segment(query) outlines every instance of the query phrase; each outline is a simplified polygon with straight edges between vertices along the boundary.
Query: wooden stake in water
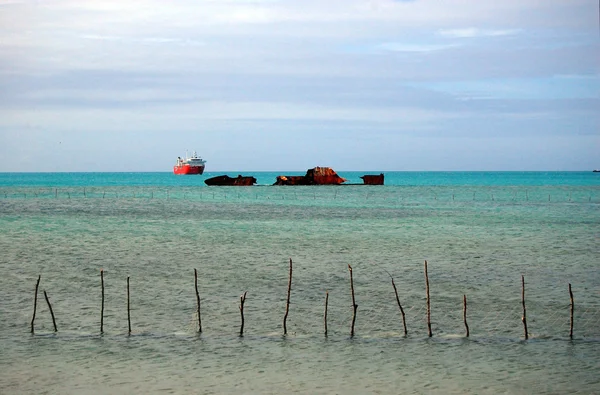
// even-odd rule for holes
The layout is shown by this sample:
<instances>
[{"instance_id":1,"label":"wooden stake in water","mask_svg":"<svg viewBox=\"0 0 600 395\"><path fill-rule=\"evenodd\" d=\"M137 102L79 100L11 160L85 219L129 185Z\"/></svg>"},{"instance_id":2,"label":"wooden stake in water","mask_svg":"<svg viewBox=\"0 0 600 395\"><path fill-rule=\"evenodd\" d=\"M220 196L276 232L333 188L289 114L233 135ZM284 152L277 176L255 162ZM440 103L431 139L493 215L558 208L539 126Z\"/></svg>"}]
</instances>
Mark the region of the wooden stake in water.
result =
<instances>
[{"instance_id":1,"label":"wooden stake in water","mask_svg":"<svg viewBox=\"0 0 600 395\"><path fill-rule=\"evenodd\" d=\"M403 322L404 336L407 336L407 328L406 324L405 313L401 305L398 294L396 286L393 278L389 272L388 273L389 277L390 276L395 294L396 300L402 316Z\"/></svg>"},{"instance_id":2,"label":"wooden stake in water","mask_svg":"<svg viewBox=\"0 0 600 395\"><path fill-rule=\"evenodd\" d=\"M427 262L427 261L425 261L424 266L425 277L426 283L426 296L427 316L428 336L432 338L431 321L430 296L429 283L428 275Z\"/></svg>"},{"instance_id":3,"label":"wooden stake in water","mask_svg":"<svg viewBox=\"0 0 600 395\"><path fill-rule=\"evenodd\" d=\"M49 299L45 290L44 291L44 295L50 311L53 323L55 333L56 331L57 333L57 328L55 318L52 307L50 303Z\"/></svg>"},{"instance_id":4,"label":"wooden stake in water","mask_svg":"<svg viewBox=\"0 0 600 395\"><path fill-rule=\"evenodd\" d=\"M32 316L31 327L31 333L34 333L34 323L36 315L37 303L37 299L39 286L41 279L41 274L38 278L35 289L34 303L33 318Z\"/></svg>"},{"instance_id":5,"label":"wooden stake in water","mask_svg":"<svg viewBox=\"0 0 600 395\"><path fill-rule=\"evenodd\" d=\"M572 290L570 282L568 286L570 297L570 335L569 335L572 340L573 337L574 317L574 300Z\"/></svg>"},{"instance_id":6,"label":"wooden stake in water","mask_svg":"<svg viewBox=\"0 0 600 395\"><path fill-rule=\"evenodd\" d=\"M353 273L351 265L348 264L348 268L350 273L350 279L351 291L353 310L351 329L351 334L350 332L351 337L353 337L355 332L354 329L355 328L356 314L358 306L355 301L355 296L353 282Z\"/></svg>"},{"instance_id":7,"label":"wooden stake in water","mask_svg":"<svg viewBox=\"0 0 600 395\"><path fill-rule=\"evenodd\" d=\"M466 295L463 295L463 319L466 330L466 337L469 337L470 333L469 332L469 327L467 323L467 300Z\"/></svg>"},{"instance_id":8,"label":"wooden stake in water","mask_svg":"<svg viewBox=\"0 0 600 395\"><path fill-rule=\"evenodd\" d=\"M289 262L289 279L288 283L287 296L286 309L283 321L284 334L288 334L287 333L286 321L289 313L290 299L291 294L292 276L292 260L290 257Z\"/></svg>"},{"instance_id":9,"label":"wooden stake in water","mask_svg":"<svg viewBox=\"0 0 600 395\"><path fill-rule=\"evenodd\" d=\"M105 291L103 274L103 270L102 268L100 273L101 275L101 315L100 332L103 333L103 321L104 309Z\"/></svg>"},{"instance_id":10,"label":"wooden stake in water","mask_svg":"<svg viewBox=\"0 0 600 395\"><path fill-rule=\"evenodd\" d=\"M198 326L198 332L201 333L202 331L201 319L200 306L200 298L198 288L197 270L195 269L194 268L195 286L195 290L197 302L197 306Z\"/></svg>"},{"instance_id":11,"label":"wooden stake in water","mask_svg":"<svg viewBox=\"0 0 600 395\"><path fill-rule=\"evenodd\" d=\"M242 295L240 297L240 305L239 307L241 315L241 319L240 336L241 337L243 336L244 324L245 323L244 316L244 305L246 298L247 291Z\"/></svg>"},{"instance_id":12,"label":"wooden stake in water","mask_svg":"<svg viewBox=\"0 0 600 395\"><path fill-rule=\"evenodd\" d=\"M528 333L526 317L525 295L525 284L524 277L522 274L522 294L521 292L522 300L522 307L523 311L522 320L524 327L524 333L525 339L528 339Z\"/></svg>"},{"instance_id":13,"label":"wooden stake in water","mask_svg":"<svg viewBox=\"0 0 600 395\"><path fill-rule=\"evenodd\" d=\"M128 326L128 333L131 334L131 326L130 307L130 277L127 277L127 306Z\"/></svg>"},{"instance_id":14,"label":"wooden stake in water","mask_svg":"<svg viewBox=\"0 0 600 395\"><path fill-rule=\"evenodd\" d=\"M324 315L324 333L326 337L328 333L327 323L327 319L328 303L329 294L327 290L326 292L325 308Z\"/></svg>"}]
</instances>

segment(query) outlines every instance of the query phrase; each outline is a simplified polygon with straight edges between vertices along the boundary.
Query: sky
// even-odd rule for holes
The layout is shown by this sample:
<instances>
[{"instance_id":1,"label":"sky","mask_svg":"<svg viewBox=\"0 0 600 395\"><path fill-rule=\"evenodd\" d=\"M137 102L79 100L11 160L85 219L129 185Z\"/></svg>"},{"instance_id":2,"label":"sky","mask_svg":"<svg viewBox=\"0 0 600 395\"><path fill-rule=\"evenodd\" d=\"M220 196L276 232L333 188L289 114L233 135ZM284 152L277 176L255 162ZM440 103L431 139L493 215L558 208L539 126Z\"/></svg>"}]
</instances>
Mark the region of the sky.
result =
<instances>
[{"instance_id":1,"label":"sky","mask_svg":"<svg viewBox=\"0 0 600 395\"><path fill-rule=\"evenodd\" d=\"M0 172L171 171L177 157L195 150L207 161L206 171L302 171L317 166L329 166L338 171L585 170L600 168L600 3L596 0L193 0L0 0Z\"/></svg>"}]
</instances>

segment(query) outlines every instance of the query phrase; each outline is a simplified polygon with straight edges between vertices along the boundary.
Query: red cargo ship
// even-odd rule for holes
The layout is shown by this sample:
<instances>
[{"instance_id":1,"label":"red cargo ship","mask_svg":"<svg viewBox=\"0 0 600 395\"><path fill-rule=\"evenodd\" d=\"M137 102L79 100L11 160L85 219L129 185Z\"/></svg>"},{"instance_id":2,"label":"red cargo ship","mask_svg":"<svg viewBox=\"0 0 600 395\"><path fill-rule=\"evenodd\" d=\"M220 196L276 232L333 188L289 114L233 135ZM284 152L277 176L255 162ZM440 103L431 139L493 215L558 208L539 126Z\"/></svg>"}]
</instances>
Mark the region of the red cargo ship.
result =
<instances>
[{"instance_id":1,"label":"red cargo ship","mask_svg":"<svg viewBox=\"0 0 600 395\"><path fill-rule=\"evenodd\" d=\"M173 169L174 174L183 175L193 175L197 174L199 175L203 174L205 167L206 161L199 157L194 150L192 156L188 157L186 152L186 158L178 157L175 165Z\"/></svg>"}]
</instances>

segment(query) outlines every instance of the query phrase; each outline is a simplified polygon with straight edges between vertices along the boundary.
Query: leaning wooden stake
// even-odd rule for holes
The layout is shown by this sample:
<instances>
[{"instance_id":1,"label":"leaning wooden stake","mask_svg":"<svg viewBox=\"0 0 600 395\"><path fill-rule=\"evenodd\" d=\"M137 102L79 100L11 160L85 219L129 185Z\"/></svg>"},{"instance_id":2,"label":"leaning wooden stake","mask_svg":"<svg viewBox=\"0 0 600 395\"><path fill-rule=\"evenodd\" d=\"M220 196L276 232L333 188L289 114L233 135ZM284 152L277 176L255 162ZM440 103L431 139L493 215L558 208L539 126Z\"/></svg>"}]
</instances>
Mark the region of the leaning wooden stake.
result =
<instances>
[{"instance_id":1,"label":"leaning wooden stake","mask_svg":"<svg viewBox=\"0 0 600 395\"><path fill-rule=\"evenodd\" d=\"M431 317L430 300L429 281L428 276L427 261L425 261L424 266L426 285L426 296L427 316L428 336L432 338L431 321Z\"/></svg>"},{"instance_id":2,"label":"leaning wooden stake","mask_svg":"<svg viewBox=\"0 0 600 395\"><path fill-rule=\"evenodd\" d=\"M101 275L101 293L102 297L101 304L101 315L100 332L103 333L103 319L104 311L105 291L103 274L103 270L102 268L100 273Z\"/></svg>"},{"instance_id":3,"label":"leaning wooden stake","mask_svg":"<svg viewBox=\"0 0 600 395\"><path fill-rule=\"evenodd\" d=\"M572 290L570 282L568 286L570 297L570 337L572 340L573 336L574 318L574 300Z\"/></svg>"},{"instance_id":4,"label":"leaning wooden stake","mask_svg":"<svg viewBox=\"0 0 600 395\"><path fill-rule=\"evenodd\" d=\"M522 274L522 294L521 292L522 300L522 305L523 311L522 320L524 327L524 333L525 339L528 339L528 333L526 317L525 295L525 284L524 277Z\"/></svg>"},{"instance_id":5,"label":"leaning wooden stake","mask_svg":"<svg viewBox=\"0 0 600 395\"><path fill-rule=\"evenodd\" d=\"M127 306L128 326L128 333L131 334L131 326L130 307L130 277L127 277Z\"/></svg>"},{"instance_id":6,"label":"leaning wooden stake","mask_svg":"<svg viewBox=\"0 0 600 395\"><path fill-rule=\"evenodd\" d=\"M353 312L351 328L351 334L350 332L351 337L353 337L355 332L354 331L355 326L356 314L358 306L355 301L355 296L353 282L353 273L352 268L348 263L348 267L350 274L350 278L351 292L352 298Z\"/></svg>"},{"instance_id":7,"label":"leaning wooden stake","mask_svg":"<svg viewBox=\"0 0 600 395\"><path fill-rule=\"evenodd\" d=\"M388 273L389 277L390 276L395 294L396 300L399 308L402 315L403 322L404 336L407 336L407 328L406 324L405 313L401 305L398 294L396 286L393 278L389 272Z\"/></svg>"},{"instance_id":8,"label":"leaning wooden stake","mask_svg":"<svg viewBox=\"0 0 600 395\"><path fill-rule=\"evenodd\" d=\"M35 289L34 303L33 318L32 316L31 327L31 333L34 333L34 323L36 314L37 304L37 299L39 286L41 279L41 274L38 278Z\"/></svg>"},{"instance_id":9,"label":"leaning wooden stake","mask_svg":"<svg viewBox=\"0 0 600 395\"><path fill-rule=\"evenodd\" d=\"M240 297L240 305L239 307L241 315L241 319L240 336L243 336L244 324L245 323L244 316L244 305L246 298L247 291L242 295Z\"/></svg>"},{"instance_id":10,"label":"leaning wooden stake","mask_svg":"<svg viewBox=\"0 0 600 395\"><path fill-rule=\"evenodd\" d=\"M197 306L198 326L198 332L201 333L202 331L201 319L200 308L200 298L198 288L197 270L195 269L194 268L195 285L195 289L197 302Z\"/></svg>"},{"instance_id":11,"label":"leaning wooden stake","mask_svg":"<svg viewBox=\"0 0 600 395\"><path fill-rule=\"evenodd\" d=\"M466 295L463 295L463 319L466 330L466 337L469 337L470 332L469 331L469 327L467 323L467 300Z\"/></svg>"},{"instance_id":12,"label":"leaning wooden stake","mask_svg":"<svg viewBox=\"0 0 600 395\"><path fill-rule=\"evenodd\" d=\"M327 322L327 318L328 302L329 294L327 290L326 292L325 308L324 315L324 333L326 337L328 333Z\"/></svg>"},{"instance_id":13,"label":"leaning wooden stake","mask_svg":"<svg viewBox=\"0 0 600 395\"><path fill-rule=\"evenodd\" d=\"M56 331L57 333L57 328L55 318L52 307L50 303L49 299L45 290L44 291L44 295L50 311L53 323L55 333Z\"/></svg>"},{"instance_id":14,"label":"leaning wooden stake","mask_svg":"<svg viewBox=\"0 0 600 395\"><path fill-rule=\"evenodd\" d=\"M288 334L287 333L286 321L288 316L290 303L291 288L292 282L292 260L290 257L289 264L289 277L287 295L286 309L283 321L284 334Z\"/></svg>"}]
</instances>

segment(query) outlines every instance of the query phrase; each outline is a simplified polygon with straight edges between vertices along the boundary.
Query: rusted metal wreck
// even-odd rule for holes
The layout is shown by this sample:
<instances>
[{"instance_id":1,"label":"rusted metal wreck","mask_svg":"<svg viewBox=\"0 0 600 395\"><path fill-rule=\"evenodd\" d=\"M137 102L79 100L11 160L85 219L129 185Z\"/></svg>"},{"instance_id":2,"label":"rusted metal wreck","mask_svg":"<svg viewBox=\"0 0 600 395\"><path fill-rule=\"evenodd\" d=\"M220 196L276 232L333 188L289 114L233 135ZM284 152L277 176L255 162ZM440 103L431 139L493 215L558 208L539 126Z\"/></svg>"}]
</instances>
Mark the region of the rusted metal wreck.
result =
<instances>
[{"instance_id":1,"label":"rusted metal wreck","mask_svg":"<svg viewBox=\"0 0 600 395\"><path fill-rule=\"evenodd\" d=\"M226 175L222 175L207 179L204 181L206 185L213 186L251 186L257 183L256 177L238 175L238 176L233 178Z\"/></svg>"},{"instance_id":2,"label":"rusted metal wreck","mask_svg":"<svg viewBox=\"0 0 600 395\"><path fill-rule=\"evenodd\" d=\"M378 175L365 175L360 177L365 185L384 185L384 174L382 173Z\"/></svg>"},{"instance_id":3,"label":"rusted metal wreck","mask_svg":"<svg viewBox=\"0 0 600 395\"><path fill-rule=\"evenodd\" d=\"M337 174L334 170L328 167L315 167L307 170L306 175L302 176L288 176L282 175L277 177L276 182L272 185L338 185L343 183L347 180L337 175Z\"/></svg>"}]
</instances>

